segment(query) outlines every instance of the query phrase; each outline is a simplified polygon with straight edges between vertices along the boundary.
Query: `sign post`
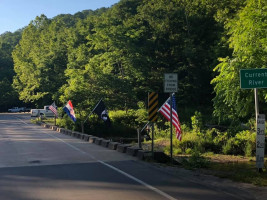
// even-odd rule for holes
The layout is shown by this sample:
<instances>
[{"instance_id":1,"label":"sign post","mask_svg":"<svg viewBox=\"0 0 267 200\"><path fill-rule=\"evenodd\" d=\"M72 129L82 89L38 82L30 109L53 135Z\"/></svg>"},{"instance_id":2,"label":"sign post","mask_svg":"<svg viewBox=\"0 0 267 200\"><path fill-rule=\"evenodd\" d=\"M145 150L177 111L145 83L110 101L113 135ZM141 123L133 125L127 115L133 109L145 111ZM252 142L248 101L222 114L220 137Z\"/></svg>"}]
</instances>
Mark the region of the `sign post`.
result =
<instances>
[{"instance_id":1,"label":"sign post","mask_svg":"<svg viewBox=\"0 0 267 200\"><path fill-rule=\"evenodd\" d=\"M256 148L256 165L259 170L259 172L262 172L262 168L264 168L264 156L265 138L265 115L263 114L259 114L257 117L257 131Z\"/></svg>"},{"instance_id":2,"label":"sign post","mask_svg":"<svg viewBox=\"0 0 267 200\"><path fill-rule=\"evenodd\" d=\"M258 88L267 88L267 69L241 69L240 72L240 85L241 89L254 89L255 107L256 123L257 129L256 134L257 132L256 145L256 168L257 166L259 172L262 172L262 168L264 167L264 157L265 137L265 115L263 114L259 114L258 92Z\"/></svg>"},{"instance_id":3,"label":"sign post","mask_svg":"<svg viewBox=\"0 0 267 200\"><path fill-rule=\"evenodd\" d=\"M178 90L178 77L177 73L165 73L164 76L164 92L166 93L170 93L170 160L172 165L173 160L173 156L172 133L172 93L176 93Z\"/></svg>"},{"instance_id":4,"label":"sign post","mask_svg":"<svg viewBox=\"0 0 267 200\"><path fill-rule=\"evenodd\" d=\"M152 141L151 146L152 144L151 148L153 160L154 158L154 122L156 122L158 117L157 113L158 109L158 93L152 92L148 94L148 116L149 114L148 118L149 122L152 122Z\"/></svg>"}]
</instances>

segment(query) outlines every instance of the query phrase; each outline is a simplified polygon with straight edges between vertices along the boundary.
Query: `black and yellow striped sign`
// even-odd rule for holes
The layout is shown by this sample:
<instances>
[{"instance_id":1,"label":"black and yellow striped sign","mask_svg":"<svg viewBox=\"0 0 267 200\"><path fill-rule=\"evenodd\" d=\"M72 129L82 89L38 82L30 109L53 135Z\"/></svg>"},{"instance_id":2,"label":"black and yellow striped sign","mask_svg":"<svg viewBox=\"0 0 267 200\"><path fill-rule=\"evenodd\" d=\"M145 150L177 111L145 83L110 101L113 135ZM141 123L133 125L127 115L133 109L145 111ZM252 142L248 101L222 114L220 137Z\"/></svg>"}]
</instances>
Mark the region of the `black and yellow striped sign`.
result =
<instances>
[{"instance_id":1,"label":"black and yellow striped sign","mask_svg":"<svg viewBox=\"0 0 267 200\"><path fill-rule=\"evenodd\" d=\"M149 115L148 119L150 122L154 122L156 121L158 117L157 113L158 109L158 93L152 92L148 94L148 115Z\"/></svg>"}]
</instances>

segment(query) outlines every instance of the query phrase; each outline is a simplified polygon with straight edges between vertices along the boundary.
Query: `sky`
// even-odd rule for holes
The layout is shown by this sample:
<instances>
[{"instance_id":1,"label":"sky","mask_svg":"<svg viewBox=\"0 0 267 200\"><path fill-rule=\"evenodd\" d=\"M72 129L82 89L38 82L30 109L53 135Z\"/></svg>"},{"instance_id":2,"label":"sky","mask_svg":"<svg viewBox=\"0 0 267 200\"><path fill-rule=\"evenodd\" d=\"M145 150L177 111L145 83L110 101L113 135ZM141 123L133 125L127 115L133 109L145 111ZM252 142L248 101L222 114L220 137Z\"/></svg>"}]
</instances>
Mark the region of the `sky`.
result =
<instances>
[{"instance_id":1,"label":"sky","mask_svg":"<svg viewBox=\"0 0 267 200\"><path fill-rule=\"evenodd\" d=\"M80 11L87 10L92 9L90 10L95 10L102 7L109 7L120 1L118 0L0 0L0 35L7 31L13 32L28 25L31 21L35 19L36 16L40 16L42 14L46 15L48 18L52 18L60 14L74 14Z\"/></svg>"}]
</instances>

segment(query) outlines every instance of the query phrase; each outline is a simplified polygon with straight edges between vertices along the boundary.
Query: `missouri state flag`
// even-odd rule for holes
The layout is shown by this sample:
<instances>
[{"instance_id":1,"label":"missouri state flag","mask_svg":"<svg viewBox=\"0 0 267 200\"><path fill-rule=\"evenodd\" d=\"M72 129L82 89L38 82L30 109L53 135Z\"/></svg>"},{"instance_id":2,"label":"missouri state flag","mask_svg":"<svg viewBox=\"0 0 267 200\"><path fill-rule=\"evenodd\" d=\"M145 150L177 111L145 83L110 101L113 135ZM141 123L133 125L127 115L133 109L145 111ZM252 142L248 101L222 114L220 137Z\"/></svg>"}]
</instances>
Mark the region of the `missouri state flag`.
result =
<instances>
[{"instance_id":1,"label":"missouri state flag","mask_svg":"<svg viewBox=\"0 0 267 200\"><path fill-rule=\"evenodd\" d=\"M69 100L63 109L67 114L73 121L74 122L76 122L76 119L73 106L71 101Z\"/></svg>"}]
</instances>

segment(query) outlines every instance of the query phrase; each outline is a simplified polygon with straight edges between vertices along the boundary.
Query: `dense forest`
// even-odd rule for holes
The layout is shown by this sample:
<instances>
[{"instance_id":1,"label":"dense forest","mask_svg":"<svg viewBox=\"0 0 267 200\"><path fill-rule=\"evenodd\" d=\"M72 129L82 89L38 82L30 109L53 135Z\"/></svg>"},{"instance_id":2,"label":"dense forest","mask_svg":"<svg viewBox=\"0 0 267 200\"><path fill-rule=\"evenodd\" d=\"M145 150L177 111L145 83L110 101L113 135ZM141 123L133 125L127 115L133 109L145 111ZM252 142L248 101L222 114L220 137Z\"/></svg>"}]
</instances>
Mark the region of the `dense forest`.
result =
<instances>
[{"instance_id":1,"label":"dense forest","mask_svg":"<svg viewBox=\"0 0 267 200\"><path fill-rule=\"evenodd\" d=\"M55 101L59 108L71 99L79 120L84 120L101 97L104 100L109 110L121 110L125 111L134 110L140 114L140 109L145 107L147 100L147 93L153 91L163 94L163 75L168 72L177 73L179 81L178 86L180 91L176 94L178 110L182 124L190 123L191 117L196 111L201 112L208 124L217 124L230 125L235 122L246 122L255 115L253 90L241 90L239 84L239 70L247 68L266 68L267 48L266 1L256 0L123 0L109 8L102 8L94 11L90 10L84 10L73 15L63 14L50 19L41 14L32 21L24 28L13 33L7 32L0 36L0 103L1 111L6 111L9 107L25 104L40 108ZM267 110L267 94L265 89L259 90L260 112L264 114ZM163 102L166 96L162 95Z\"/></svg>"}]
</instances>

